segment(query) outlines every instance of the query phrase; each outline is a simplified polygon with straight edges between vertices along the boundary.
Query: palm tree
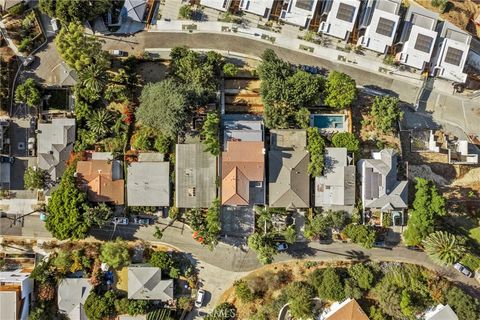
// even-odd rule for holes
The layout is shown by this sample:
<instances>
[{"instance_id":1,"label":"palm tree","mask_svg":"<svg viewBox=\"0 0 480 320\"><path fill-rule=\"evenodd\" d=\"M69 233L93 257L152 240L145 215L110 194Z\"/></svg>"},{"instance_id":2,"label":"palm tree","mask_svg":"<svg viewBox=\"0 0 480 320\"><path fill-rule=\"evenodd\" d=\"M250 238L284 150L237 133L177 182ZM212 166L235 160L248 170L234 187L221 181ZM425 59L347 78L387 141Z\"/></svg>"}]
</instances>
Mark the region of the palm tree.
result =
<instances>
[{"instance_id":1,"label":"palm tree","mask_svg":"<svg viewBox=\"0 0 480 320\"><path fill-rule=\"evenodd\" d=\"M427 254L431 259L440 264L452 264L459 260L462 257L466 250L462 239L450 233L443 231L438 231L430 234L423 242L424 247Z\"/></svg>"},{"instance_id":2,"label":"palm tree","mask_svg":"<svg viewBox=\"0 0 480 320\"><path fill-rule=\"evenodd\" d=\"M94 133L100 138L105 137L111 130L111 124L113 120L112 114L108 110L105 109L94 112L93 113L87 123L89 129Z\"/></svg>"},{"instance_id":3,"label":"palm tree","mask_svg":"<svg viewBox=\"0 0 480 320\"><path fill-rule=\"evenodd\" d=\"M91 91L96 94L100 93L104 88L107 82L107 74L105 69L102 65L98 64L93 64L88 66L79 73L79 78L83 86L87 89Z\"/></svg>"}]
</instances>

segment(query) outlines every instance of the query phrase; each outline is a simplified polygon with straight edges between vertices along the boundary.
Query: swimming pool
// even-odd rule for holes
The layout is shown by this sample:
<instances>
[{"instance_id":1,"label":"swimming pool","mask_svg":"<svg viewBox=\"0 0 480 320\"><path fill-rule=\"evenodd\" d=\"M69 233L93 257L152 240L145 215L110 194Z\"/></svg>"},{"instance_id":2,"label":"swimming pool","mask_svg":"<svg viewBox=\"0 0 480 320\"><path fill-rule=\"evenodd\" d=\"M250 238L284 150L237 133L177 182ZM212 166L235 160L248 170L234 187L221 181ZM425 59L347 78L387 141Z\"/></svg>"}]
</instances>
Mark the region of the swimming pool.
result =
<instances>
[{"instance_id":1,"label":"swimming pool","mask_svg":"<svg viewBox=\"0 0 480 320\"><path fill-rule=\"evenodd\" d=\"M322 114L320 115L312 115L311 118L311 125L320 129L327 129L342 130L344 129L345 117L344 115L336 114Z\"/></svg>"}]
</instances>

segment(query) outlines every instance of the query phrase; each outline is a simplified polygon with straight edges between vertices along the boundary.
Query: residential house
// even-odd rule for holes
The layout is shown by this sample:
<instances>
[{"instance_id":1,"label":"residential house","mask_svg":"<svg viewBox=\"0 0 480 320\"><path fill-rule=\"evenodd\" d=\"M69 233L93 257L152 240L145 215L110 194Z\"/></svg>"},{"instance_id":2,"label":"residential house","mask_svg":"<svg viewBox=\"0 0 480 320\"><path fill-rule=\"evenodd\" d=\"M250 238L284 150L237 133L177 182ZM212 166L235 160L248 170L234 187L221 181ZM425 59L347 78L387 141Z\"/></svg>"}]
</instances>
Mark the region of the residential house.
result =
<instances>
[{"instance_id":1,"label":"residential house","mask_svg":"<svg viewBox=\"0 0 480 320\"><path fill-rule=\"evenodd\" d=\"M124 205L124 182L120 163L116 160L88 160L86 161L78 161L77 164L76 177L81 189L87 192L88 199L93 202L108 202L113 203L116 205Z\"/></svg>"},{"instance_id":2,"label":"residential house","mask_svg":"<svg viewBox=\"0 0 480 320\"><path fill-rule=\"evenodd\" d=\"M0 272L0 319L11 320L27 320L34 286L34 281L30 277L30 270L18 269L11 271L4 271Z\"/></svg>"},{"instance_id":3,"label":"residential house","mask_svg":"<svg viewBox=\"0 0 480 320\"><path fill-rule=\"evenodd\" d=\"M361 2L358 0L327 0L322 2L323 6L322 15L322 20L320 23L319 31L323 34L329 35L346 41L353 30L355 26Z\"/></svg>"},{"instance_id":4,"label":"residential house","mask_svg":"<svg viewBox=\"0 0 480 320\"><path fill-rule=\"evenodd\" d=\"M467 79L467 75L464 71L464 69L470 47L471 37L468 33L460 29L454 25L446 21L443 21L438 24L437 29L439 37L437 42L435 55L432 61L433 63L433 75L453 81L463 83L465 83Z\"/></svg>"},{"instance_id":5,"label":"residential house","mask_svg":"<svg viewBox=\"0 0 480 320\"><path fill-rule=\"evenodd\" d=\"M358 162L357 166L361 176L361 196L364 211L379 212L383 215L383 213L388 212L392 214L393 225L403 225L405 221L404 218L404 211L408 206L408 202L407 198L408 192L408 181L397 181L398 165L398 157L393 149L384 149L379 152L372 152L373 159L363 159Z\"/></svg>"},{"instance_id":6,"label":"residential house","mask_svg":"<svg viewBox=\"0 0 480 320\"><path fill-rule=\"evenodd\" d=\"M393 43L400 20L399 12L401 5L401 0L368 0L362 10L359 25L359 37L356 45L358 45L373 51L385 54Z\"/></svg>"},{"instance_id":7,"label":"residential house","mask_svg":"<svg viewBox=\"0 0 480 320\"><path fill-rule=\"evenodd\" d=\"M438 304L436 307L429 311L425 313L424 318L426 320L458 320L459 318L449 305Z\"/></svg>"},{"instance_id":8,"label":"residential house","mask_svg":"<svg viewBox=\"0 0 480 320\"><path fill-rule=\"evenodd\" d=\"M222 152L222 166L221 170L222 186L221 205L244 206L264 203L265 157L265 153L262 121L245 115L238 116L227 116L223 118L224 138L224 152Z\"/></svg>"},{"instance_id":9,"label":"residential house","mask_svg":"<svg viewBox=\"0 0 480 320\"><path fill-rule=\"evenodd\" d=\"M309 155L306 149L306 130L271 130L270 137L269 166L269 206L291 209L298 208L308 208L310 205L310 180L308 172L309 159Z\"/></svg>"},{"instance_id":10,"label":"residential house","mask_svg":"<svg viewBox=\"0 0 480 320\"><path fill-rule=\"evenodd\" d=\"M8 10L14 6L19 4L25 1L21 0L0 0L0 13L4 13L3 12Z\"/></svg>"},{"instance_id":11,"label":"residential house","mask_svg":"<svg viewBox=\"0 0 480 320\"><path fill-rule=\"evenodd\" d=\"M147 6L147 0L125 0L124 4L121 10L121 17L122 21L129 19L129 20L139 22L143 22L145 18Z\"/></svg>"},{"instance_id":12,"label":"residential house","mask_svg":"<svg viewBox=\"0 0 480 320\"><path fill-rule=\"evenodd\" d=\"M200 0L200 4L203 6L204 6L215 9L221 11L226 12L229 10L232 0Z\"/></svg>"},{"instance_id":13,"label":"residential house","mask_svg":"<svg viewBox=\"0 0 480 320\"><path fill-rule=\"evenodd\" d=\"M352 211L355 204L355 166L352 158L348 156L346 148L326 148L324 158L324 171L323 175L315 178L315 206L323 208L327 210L343 210L348 212Z\"/></svg>"},{"instance_id":14,"label":"residential house","mask_svg":"<svg viewBox=\"0 0 480 320\"><path fill-rule=\"evenodd\" d=\"M342 302L336 302L323 312L321 316L320 315L320 320L370 320L366 314L355 299L348 298Z\"/></svg>"},{"instance_id":15,"label":"residential house","mask_svg":"<svg viewBox=\"0 0 480 320\"><path fill-rule=\"evenodd\" d=\"M1 160L0 165L0 188L4 190L6 190L10 189L10 185L11 167L10 158L6 156L0 156Z\"/></svg>"},{"instance_id":16,"label":"residential house","mask_svg":"<svg viewBox=\"0 0 480 320\"><path fill-rule=\"evenodd\" d=\"M479 159L478 148L470 143L466 140L455 139L453 140L447 140L448 158L448 162L451 164L471 164L475 165L479 163Z\"/></svg>"},{"instance_id":17,"label":"residential house","mask_svg":"<svg viewBox=\"0 0 480 320\"><path fill-rule=\"evenodd\" d=\"M128 299L139 300L159 300L165 302L174 299L174 286L173 279L163 280L162 277L162 273L161 269L155 267L139 266L128 267Z\"/></svg>"},{"instance_id":18,"label":"residential house","mask_svg":"<svg viewBox=\"0 0 480 320\"><path fill-rule=\"evenodd\" d=\"M208 152L205 152L205 146L199 142L195 144L176 144L175 174L175 206L179 208L209 208L217 194L216 178L217 180L217 161L215 156Z\"/></svg>"},{"instance_id":19,"label":"residential house","mask_svg":"<svg viewBox=\"0 0 480 320\"><path fill-rule=\"evenodd\" d=\"M269 17L275 0L241 0L239 6L241 10L260 16L266 19Z\"/></svg>"},{"instance_id":20,"label":"residential house","mask_svg":"<svg viewBox=\"0 0 480 320\"><path fill-rule=\"evenodd\" d=\"M127 169L127 202L129 206L145 206L162 207L170 205L170 185L169 162L163 160L163 154L147 154L140 154L137 162L131 162Z\"/></svg>"},{"instance_id":21,"label":"residential house","mask_svg":"<svg viewBox=\"0 0 480 320\"><path fill-rule=\"evenodd\" d=\"M280 19L286 23L302 27L303 28L308 28L317 8L318 0L285 0L283 4L282 9L280 15Z\"/></svg>"},{"instance_id":22,"label":"residential house","mask_svg":"<svg viewBox=\"0 0 480 320\"><path fill-rule=\"evenodd\" d=\"M52 180L56 181L60 179L67 166L66 162L67 162L73 149L73 145L75 141L75 119L71 118L54 118L51 123L39 123L37 130L37 155L38 167L41 169L46 170Z\"/></svg>"},{"instance_id":23,"label":"residential house","mask_svg":"<svg viewBox=\"0 0 480 320\"><path fill-rule=\"evenodd\" d=\"M423 70L429 67L437 35L436 27L439 14L423 8L416 4L412 3L409 8L405 16L402 32L398 43L399 49L396 58L397 61L403 64L416 69Z\"/></svg>"},{"instance_id":24,"label":"residential house","mask_svg":"<svg viewBox=\"0 0 480 320\"><path fill-rule=\"evenodd\" d=\"M89 294L93 287L90 283L89 279L83 278L63 278L59 283L57 292L58 298L58 307L60 312L68 316L69 320L87 320L87 317L85 313L84 306L86 300Z\"/></svg>"}]
</instances>

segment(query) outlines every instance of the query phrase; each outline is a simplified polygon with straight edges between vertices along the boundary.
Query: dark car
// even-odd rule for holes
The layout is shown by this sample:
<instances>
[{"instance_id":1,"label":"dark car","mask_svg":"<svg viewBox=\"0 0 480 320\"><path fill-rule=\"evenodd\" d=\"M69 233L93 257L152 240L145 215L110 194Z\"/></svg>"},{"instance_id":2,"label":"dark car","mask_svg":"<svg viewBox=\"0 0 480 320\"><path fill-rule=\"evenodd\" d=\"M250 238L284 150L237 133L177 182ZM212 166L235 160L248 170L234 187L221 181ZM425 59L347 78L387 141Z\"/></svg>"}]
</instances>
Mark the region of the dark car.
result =
<instances>
[{"instance_id":1,"label":"dark car","mask_svg":"<svg viewBox=\"0 0 480 320\"><path fill-rule=\"evenodd\" d=\"M0 158L0 163L9 163L13 164L15 162L15 158L14 157L2 156Z\"/></svg>"}]
</instances>

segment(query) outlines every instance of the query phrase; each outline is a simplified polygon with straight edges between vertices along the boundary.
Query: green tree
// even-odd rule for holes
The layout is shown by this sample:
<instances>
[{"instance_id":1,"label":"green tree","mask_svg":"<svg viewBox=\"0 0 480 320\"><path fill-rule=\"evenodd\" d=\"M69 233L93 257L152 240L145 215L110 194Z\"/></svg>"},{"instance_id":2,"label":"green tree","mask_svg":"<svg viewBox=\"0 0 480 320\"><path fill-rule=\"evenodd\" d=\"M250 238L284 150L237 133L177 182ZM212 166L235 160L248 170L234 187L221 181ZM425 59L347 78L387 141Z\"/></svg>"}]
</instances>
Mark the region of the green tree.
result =
<instances>
[{"instance_id":1,"label":"green tree","mask_svg":"<svg viewBox=\"0 0 480 320\"><path fill-rule=\"evenodd\" d=\"M298 127L302 129L308 129L310 126L310 111L306 108L301 108L297 110L295 114L295 121Z\"/></svg>"},{"instance_id":2,"label":"green tree","mask_svg":"<svg viewBox=\"0 0 480 320\"><path fill-rule=\"evenodd\" d=\"M217 156L220 154L220 143L219 139L220 119L217 113L213 112L207 114L207 117L203 125L202 130L202 136L204 137L203 144L206 146L205 151L210 152L212 155Z\"/></svg>"},{"instance_id":3,"label":"green tree","mask_svg":"<svg viewBox=\"0 0 480 320\"><path fill-rule=\"evenodd\" d=\"M373 272L369 266L359 263L357 263L350 267L348 270L349 275L354 279L355 279L361 289L368 290L372 287L375 277Z\"/></svg>"},{"instance_id":4,"label":"green tree","mask_svg":"<svg viewBox=\"0 0 480 320\"><path fill-rule=\"evenodd\" d=\"M226 77L235 77L239 71L239 69L232 63L226 63L223 67L223 72Z\"/></svg>"},{"instance_id":5,"label":"green tree","mask_svg":"<svg viewBox=\"0 0 480 320\"><path fill-rule=\"evenodd\" d=\"M161 153L165 154L170 153L170 148L172 144L172 140L162 134L157 134L157 135L155 138L154 145L154 149Z\"/></svg>"},{"instance_id":6,"label":"green tree","mask_svg":"<svg viewBox=\"0 0 480 320\"><path fill-rule=\"evenodd\" d=\"M15 91L15 103L23 103L30 107L36 107L40 104L41 100L41 93L33 79L29 78L22 84L18 85Z\"/></svg>"},{"instance_id":7,"label":"green tree","mask_svg":"<svg viewBox=\"0 0 480 320\"><path fill-rule=\"evenodd\" d=\"M305 282L293 282L287 286L284 290L288 298L289 308L291 315L296 319L306 319L314 317L313 306L313 302L312 300L315 296L315 291L312 286Z\"/></svg>"},{"instance_id":8,"label":"green tree","mask_svg":"<svg viewBox=\"0 0 480 320\"><path fill-rule=\"evenodd\" d=\"M43 189L45 186L47 176L47 172L46 171L36 167L28 167L24 173L24 184L25 188L32 190L37 189Z\"/></svg>"},{"instance_id":9,"label":"green tree","mask_svg":"<svg viewBox=\"0 0 480 320\"><path fill-rule=\"evenodd\" d=\"M254 294L245 281L241 280L237 280L234 284L235 292L236 295L240 300L241 301L245 303L248 302L255 300L255 296Z\"/></svg>"},{"instance_id":10,"label":"green tree","mask_svg":"<svg viewBox=\"0 0 480 320\"><path fill-rule=\"evenodd\" d=\"M348 152L352 152L356 154L360 151L360 142L353 133L345 132L338 132L333 135L332 139L332 143L334 147L341 148L346 148Z\"/></svg>"},{"instance_id":11,"label":"green tree","mask_svg":"<svg viewBox=\"0 0 480 320\"><path fill-rule=\"evenodd\" d=\"M342 281L335 268L329 267L323 270L318 269L313 272L310 277L311 281L310 281L317 290L319 298L326 299L332 301L342 301L345 297L344 287Z\"/></svg>"},{"instance_id":12,"label":"green tree","mask_svg":"<svg viewBox=\"0 0 480 320\"><path fill-rule=\"evenodd\" d=\"M454 287L449 288L445 294L445 300L446 304L450 305L457 315L460 320L466 320L478 318L478 316L480 313L480 305L478 300L467 294L457 287L453 286Z\"/></svg>"},{"instance_id":13,"label":"green tree","mask_svg":"<svg viewBox=\"0 0 480 320\"><path fill-rule=\"evenodd\" d=\"M85 301L84 308L86 316L90 320L103 320L110 317L114 316L116 295L115 295L114 291L107 291L104 295L97 294L93 289Z\"/></svg>"},{"instance_id":14,"label":"green tree","mask_svg":"<svg viewBox=\"0 0 480 320\"><path fill-rule=\"evenodd\" d=\"M346 226L344 230L345 235L353 241L351 242L357 243L368 249L368 248L372 248L374 242L376 238L376 232L372 227L364 225L354 224L353 223Z\"/></svg>"},{"instance_id":15,"label":"green tree","mask_svg":"<svg viewBox=\"0 0 480 320\"><path fill-rule=\"evenodd\" d=\"M58 0L39 0L39 8L42 12L51 17L54 17L55 15L56 1Z\"/></svg>"},{"instance_id":16,"label":"green tree","mask_svg":"<svg viewBox=\"0 0 480 320\"><path fill-rule=\"evenodd\" d=\"M179 17L183 19L187 19L187 20L192 18L193 11L191 6L187 4L182 6L181 6L179 10Z\"/></svg>"},{"instance_id":17,"label":"green tree","mask_svg":"<svg viewBox=\"0 0 480 320\"><path fill-rule=\"evenodd\" d=\"M414 301L413 301L411 293L407 290L403 290L401 294L401 296L400 307L403 314L409 318L413 317L415 313Z\"/></svg>"},{"instance_id":18,"label":"green tree","mask_svg":"<svg viewBox=\"0 0 480 320\"><path fill-rule=\"evenodd\" d=\"M267 235L262 235L258 233L254 233L248 237L248 245L252 250L256 251L259 261L263 264L268 264L272 262L274 257L277 252L276 246L271 236Z\"/></svg>"},{"instance_id":19,"label":"green tree","mask_svg":"<svg viewBox=\"0 0 480 320\"><path fill-rule=\"evenodd\" d=\"M113 115L108 109L103 109L93 112L87 122L87 125L91 132L96 135L98 141L99 140L107 136L111 132L112 128L113 120Z\"/></svg>"},{"instance_id":20,"label":"green tree","mask_svg":"<svg viewBox=\"0 0 480 320\"><path fill-rule=\"evenodd\" d=\"M413 210L409 210L409 217L406 230L404 233L404 239L407 245L419 245L428 235L434 231L435 222L438 217L446 215L445 200L438 192L434 184L430 181L420 178L416 178L416 188L415 199L413 203Z\"/></svg>"},{"instance_id":21,"label":"green tree","mask_svg":"<svg viewBox=\"0 0 480 320\"><path fill-rule=\"evenodd\" d=\"M324 164L324 158L325 142L323 138L317 128L312 127L307 129L307 149L309 153L310 158L310 162L308 168L308 172L311 176L316 177L321 176L323 172Z\"/></svg>"},{"instance_id":22,"label":"green tree","mask_svg":"<svg viewBox=\"0 0 480 320\"><path fill-rule=\"evenodd\" d=\"M353 278L349 278L344 280L344 288L345 298L347 298L360 299L363 295L362 291L359 286L357 280L356 282Z\"/></svg>"},{"instance_id":23,"label":"green tree","mask_svg":"<svg viewBox=\"0 0 480 320\"><path fill-rule=\"evenodd\" d=\"M118 269L125 266L129 264L131 260L130 256L127 242L118 238L114 241L104 242L101 247L99 260L116 269Z\"/></svg>"},{"instance_id":24,"label":"green tree","mask_svg":"<svg viewBox=\"0 0 480 320\"><path fill-rule=\"evenodd\" d=\"M187 104L184 87L170 78L161 82L152 84L152 83L147 84L143 89L140 99L140 105L136 112L136 118L141 124L158 131L166 137L173 139L177 139L177 134L184 129L187 118L186 110Z\"/></svg>"},{"instance_id":25,"label":"green tree","mask_svg":"<svg viewBox=\"0 0 480 320\"><path fill-rule=\"evenodd\" d=\"M94 1L82 0L40 0L39 3L40 10L51 17L55 17L66 23L73 21L82 22L86 20L91 20L98 16L107 12L112 5L112 0L98 0Z\"/></svg>"},{"instance_id":26,"label":"green tree","mask_svg":"<svg viewBox=\"0 0 480 320\"><path fill-rule=\"evenodd\" d=\"M74 173L76 169L75 165L71 165L63 174L59 187L53 192L48 204L47 209L48 215L46 223L46 229L56 238L60 240L71 239L82 239L86 237L90 227L89 223L85 218L85 213L88 208L86 194L78 189L76 181L74 177Z\"/></svg>"},{"instance_id":27,"label":"green tree","mask_svg":"<svg viewBox=\"0 0 480 320\"><path fill-rule=\"evenodd\" d=\"M376 300L378 301L380 309L386 314L397 319L401 319L405 318L400 306L400 303L402 299L402 289L395 285L387 281L380 281L380 283L376 285L372 293Z\"/></svg>"},{"instance_id":28,"label":"green tree","mask_svg":"<svg viewBox=\"0 0 480 320\"><path fill-rule=\"evenodd\" d=\"M466 249L464 245L464 241L459 237L445 231L437 231L428 235L422 242L423 245L428 256L437 263L450 265L456 262L462 258L466 252Z\"/></svg>"},{"instance_id":29,"label":"green tree","mask_svg":"<svg viewBox=\"0 0 480 320\"><path fill-rule=\"evenodd\" d=\"M84 97L85 96L89 97L88 101L93 101L98 100L105 87L107 83L107 79L106 66L98 63L90 65L79 71L79 80L81 84L85 89Z\"/></svg>"},{"instance_id":30,"label":"green tree","mask_svg":"<svg viewBox=\"0 0 480 320\"><path fill-rule=\"evenodd\" d=\"M212 204L207 211L206 218L206 227L207 235L206 239L212 248L218 243L218 238L220 234L221 229L220 212L220 202L218 198L212 202Z\"/></svg>"},{"instance_id":31,"label":"green tree","mask_svg":"<svg viewBox=\"0 0 480 320\"><path fill-rule=\"evenodd\" d=\"M403 113L400 109L398 105L399 99L394 97L386 96L381 97L376 97L372 105L370 114L371 114L374 120L375 128L378 128L381 132L385 133L389 133L394 131L396 127L396 123L403 118Z\"/></svg>"},{"instance_id":32,"label":"green tree","mask_svg":"<svg viewBox=\"0 0 480 320\"><path fill-rule=\"evenodd\" d=\"M112 218L113 214L113 211L111 207L104 203L99 203L99 204L93 207L88 208L85 213L85 218L91 226L95 225L99 227L102 227L108 224Z\"/></svg>"},{"instance_id":33,"label":"green tree","mask_svg":"<svg viewBox=\"0 0 480 320\"><path fill-rule=\"evenodd\" d=\"M106 66L109 66L109 58L107 53L101 49L101 43L94 38L96 37L85 35L83 26L79 23L74 23L73 22L62 27L55 39L55 45L61 57L67 64L69 66L79 72L83 70L88 66L95 64ZM92 3L98 4L96 1Z\"/></svg>"},{"instance_id":34,"label":"green tree","mask_svg":"<svg viewBox=\"0 0 480 320\"><path fill-rule=\"evenodd\" d=\"M354 80L349 76L347 74L335 71L329 73L325 86L324 103L333 108L339 109L343 109L349 106L356 100L357 94L356 84Z\"/></svg>"},{"instance_id":35,"label":"green tree","mask_svg":"<svg viewBox=\"0 0 480 320\"><path fill-rule=\"evenodd\" d=\"M147 312L149 305L148 301L146 300L131 300L130 302L129 300L128 313L128 314L133 316L137 315L144 314Z\"/></svg>"},{"instance_id":36,"label":"green tree","mask_svg":"<svg viewBox=\"0 0 480 320\"><path fill-rule=\"evenodd\" d=\"M381 309L377 307L372 305L370 308L369 314L369 318L372 320L386 320L386 318L384 314L383 314Z\"/></svg>"},{"instance_id":37,"label":"green tree","mask_svg":"<svg viewBox=\"0 0 480 320\"><path fill-rule=\"evenodd\" d=\"M155 228L155 231L153 235L156 239L161 240L163 236L163 232L157 225Z\"/></svg>"},{"instance_id":38,"label":"green tree","mask_svg":"<svg viewBox=\"0 0 480 320\"><path fill-rule=\"evenodd\" d=\"M174 261L170 255L166 252L158 251L154 251L151 255L149 262L153 267L155 267L159 268L163 270L167 270L169 271L175 265Z\"/></svg>"},{"instance_id":39,"label":"green tree","mask_svg":"<svg viewBox=\"0 0 480 320\"><path fill-rule=\"evenodd\" d=\"M329 228L331 228L331 220L324 216L319 214L318 214L308 221L308 223L305 228L305 236L309 239L315 239L327 237Z\"/></svg>"}]
</instances>

